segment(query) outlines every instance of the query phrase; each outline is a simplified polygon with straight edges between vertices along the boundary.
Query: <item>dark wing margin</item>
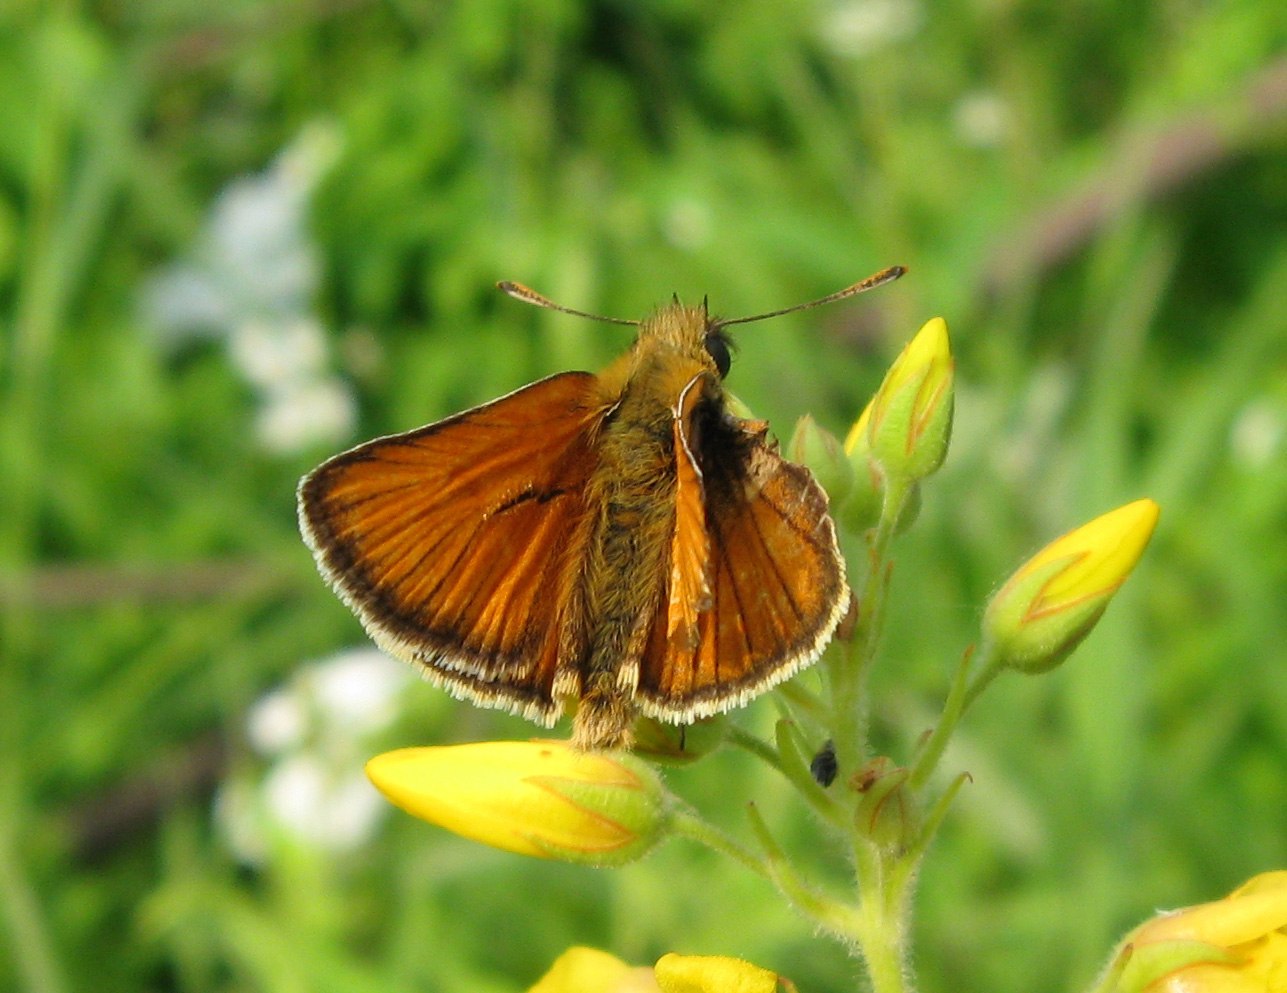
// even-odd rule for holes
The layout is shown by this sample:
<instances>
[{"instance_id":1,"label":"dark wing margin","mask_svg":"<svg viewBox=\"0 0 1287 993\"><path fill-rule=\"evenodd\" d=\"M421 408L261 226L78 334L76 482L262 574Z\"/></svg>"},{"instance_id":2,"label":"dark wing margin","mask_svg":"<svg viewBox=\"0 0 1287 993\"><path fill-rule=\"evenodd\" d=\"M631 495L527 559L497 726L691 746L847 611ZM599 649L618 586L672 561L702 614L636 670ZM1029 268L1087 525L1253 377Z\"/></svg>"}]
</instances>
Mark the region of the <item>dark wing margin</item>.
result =
<instances>
[{"instance_id":1,"label":"dark wing margin","mask_svg":"<svg viewBox=\"0 0 1287 993\"><path fill-rule=\"evenodd\" d=\"M597 378L589 373L563 373L532 384L497 400L411 432L377 439L328 460L302 480L297 493L301 531L323 574L381 648L415 665L456 695L487 706L501 707L548 725L557 719L561 705L555 694L561 627L584 534L584 489L595 464L596 436L610 408L596 391Z\"/></svg>"}]
</instances>

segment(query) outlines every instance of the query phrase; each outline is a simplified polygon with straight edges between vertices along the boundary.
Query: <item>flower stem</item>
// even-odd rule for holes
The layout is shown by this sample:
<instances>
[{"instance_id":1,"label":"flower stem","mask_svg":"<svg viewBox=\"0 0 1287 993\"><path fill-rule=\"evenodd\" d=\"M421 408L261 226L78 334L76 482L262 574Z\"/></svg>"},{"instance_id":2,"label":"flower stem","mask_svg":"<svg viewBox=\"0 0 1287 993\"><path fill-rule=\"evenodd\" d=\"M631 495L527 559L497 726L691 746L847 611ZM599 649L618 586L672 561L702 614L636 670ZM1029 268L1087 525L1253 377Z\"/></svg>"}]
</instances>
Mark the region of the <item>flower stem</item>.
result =
<instances>
[{"instance_id":1,"label":"flower stem","mask_svg":"<svg viewBox=\"0 0 1287 993\"><path fill-rule=\"evenodd\" d=\"M853 908L818 891L801 879L788 859L771 835L756 805L752 803L747 806L752 828L765 851L767 867L772 881L797 910L840 939L852 941L858 927L857 914Z\"/></svg>"},{"instance_id":2,"label":"flower stem","mask_svg":"<svg viewBox=\"0 0 1287 993\"><path fill-rule=\"evenodd\" d=\"M908 889L913 872L900 870L903 859L880 849L863 838L856 838L854 851L860 903L853 938L861 950L874 993L908 993L912 988L906 964L903 923L905 915Z\"/></svg>"},{"instance_id":3,"label":"flower stem","mask_svg":"<svg viewBox=\"0 0 1287 993\"><path fill-rule=\"evenodd\" d=\"M728 742L752 754L780 772L784 772L782 758L767 742L742 728L732 724L728 733Z\"/></svg>"},{"instance_id":4,"label":"flower stem","mask_svg":"<svg viewBox=\"0 0 1287 993\"><path fill-rule=\"evenodd\" d=\"M918 789L923 786L935 769L969 701L968 692L974 651L971 647L964 652L958 665L940 718L930 734L921 744L914 759L909 784L912 789Z\"/></svg>"},{"instance_id":5,"label":"flower stem","mask_svg":"<svg viewBox=\"0 0 1287 993\"><path fill-rule=\"evenodd\" d=\"M911 492L910 486L889 481L884 494L881 517L868 548L869 569L854 591L859 607L859 616L851 641L842 647L841 656L831 666L833 701L833 737L840 769L851 771L860 767L866 758L869 713L864 690L867 676L883 626L885 599L889 579L888 552L896 526Z\"/></svg>"},{"instance_id":6,"label":"flower stem","mask_svg":"<svg viewBox=\"0 0 1287 993\"><path fill-rule=\"evenodd\" d=\"M868 546L869 568L854 590L860 613L851 640L839 645L840 655L829 667L832 696L832 736L842 777L851 775L867 761L869 713L865 683L883 629L886 595L890 579L889 549L899 520L913 491L910 483L887 479L881 517ZM907 902L918 857L900 856L863 835L853 819L853 808L846 803L841 824L851 837L858 900L847 915L848 927L839 936L858 949L865 964L873 993L908 993L910 987L904 924Z\"/></svg>"},{"instance_id":7,"label":"flower stem","mask_svg":"<svg viewBox=\"0 0 1287 993\"><path fill-rule=\"evenodd\" d=\"M980 653L983 657L983 663L974 667L979 670L972 680L962 700L961 708L962 714L1001 671L1005 669L1000 657L987 643Z\"/></svg>"},{"instance_id":8,"label":"flower stem","mask_svg":"<svg viewBox=\"0 0 1287 993\"><path fill-rule=\"evenodd\" d=\"M675 832L733 859L763 878L773 880L773 875L765 861L727 834L689 810L681 808L672 812L670 823Z\"/></svg>"}]
</instances>

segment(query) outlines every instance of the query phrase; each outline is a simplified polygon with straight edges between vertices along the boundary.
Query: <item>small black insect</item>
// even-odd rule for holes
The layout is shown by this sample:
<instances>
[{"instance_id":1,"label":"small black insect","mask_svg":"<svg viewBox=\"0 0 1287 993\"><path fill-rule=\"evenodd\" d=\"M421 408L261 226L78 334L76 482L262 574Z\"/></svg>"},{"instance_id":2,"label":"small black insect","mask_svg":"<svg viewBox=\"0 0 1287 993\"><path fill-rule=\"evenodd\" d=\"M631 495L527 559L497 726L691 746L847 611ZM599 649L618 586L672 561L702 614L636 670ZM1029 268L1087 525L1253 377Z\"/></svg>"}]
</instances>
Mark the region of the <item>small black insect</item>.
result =
<instances>
[{"instance_id":1,"label":"small black insect","mask_svg":"<svg viewBox=\"0 0 1287 993\"><path fill-rule=\"evenodd\" d=\"M815 781L824 788L830 786L835 779L838 771L838 765L834 742L828 739L810 762L810 772Z\"/></svg>"}]
</instances>

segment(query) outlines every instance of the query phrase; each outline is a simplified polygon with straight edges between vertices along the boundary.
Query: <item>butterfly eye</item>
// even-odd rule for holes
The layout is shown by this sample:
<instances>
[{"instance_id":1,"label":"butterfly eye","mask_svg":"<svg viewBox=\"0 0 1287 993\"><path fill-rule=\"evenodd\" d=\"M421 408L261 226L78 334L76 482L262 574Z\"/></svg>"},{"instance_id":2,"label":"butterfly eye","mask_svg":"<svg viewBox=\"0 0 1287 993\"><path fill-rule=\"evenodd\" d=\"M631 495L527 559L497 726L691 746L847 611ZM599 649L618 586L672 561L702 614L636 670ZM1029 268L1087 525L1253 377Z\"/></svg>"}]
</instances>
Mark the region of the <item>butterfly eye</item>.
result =
<instances>
[{"instance_id":1,"label":"butterfly eye","mask_svg":"<svg viewBox=\"0 0 1287 993\"><path fill-rule=\"evenodd\" d=\"M704 342L704 347L714 362L721 380L726 377L730 369L731 359L728 341L717 330L706 335Z\"/></svg>"}]
</instances>

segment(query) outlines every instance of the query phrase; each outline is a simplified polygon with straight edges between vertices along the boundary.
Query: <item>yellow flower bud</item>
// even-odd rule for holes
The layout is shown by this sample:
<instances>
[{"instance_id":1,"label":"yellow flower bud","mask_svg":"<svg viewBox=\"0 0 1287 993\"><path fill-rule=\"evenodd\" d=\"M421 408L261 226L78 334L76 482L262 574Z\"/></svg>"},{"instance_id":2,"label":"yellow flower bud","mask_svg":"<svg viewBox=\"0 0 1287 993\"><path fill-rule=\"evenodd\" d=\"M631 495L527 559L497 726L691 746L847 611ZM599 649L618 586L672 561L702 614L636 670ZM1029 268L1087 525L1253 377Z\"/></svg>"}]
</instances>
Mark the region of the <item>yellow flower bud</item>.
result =
<instances>
[{"instance_id":1,"label":"yellow flower bud","mask_svg":"<svg viewBox=\"0 0 1287 993\"><path fill-rule=\"evenodd\" d=\"M1090 631L1119 587L1136 565L1155 528L1160 511L1156 503L1145 498L1109 512L1049 544L1012 575L990 601L984 619L984 629L1001 665L1032 673L1046 671L1061 662Z\"/></svg>"},{"instance_id":2,"label":"yellow flower bud","mask_svg":"<svg viewBox=\"0 0 1287 993\"><path fill-rule=\"evenodd\" d=\"M1113 993L1274 993L1287 989L1287 870L1257 875L1224 899L1163 914L1143 924L1128 935L1113 958L1118 973L1107 989Z\"/></svg>"},{"instance_id":3,"label":"yellow flower bud","mask_svg":"<svg viewBox=\"0 0 1287 993\"><path fill-rule=\"evenodd\" d=\"M837 438L827 430L819 426L811 415L806 414L799 419L787 449L791 460L807 466L812 472L828 495L832 504L838 506L846 498L853 486L854 472Z\"/></svg>"},{"instance_id":4,"label":"yellow flower bud","mask_svg":"<svg viewBox=\"0 0 1287 993\"><path fill-rule=\"evenodd\" d=\"M671 953L664 955L653 969L631 967L608 953L585 947L573 947L561 955L546 974L528 993L775 993L780 981L791 990L795 987L773 973L745 961L723 956L687 956Z\"/></svg>"},{"instance_id":5,"label":"yellow flower bud","mask_svg":"<svg viewBox=\"0 0 1287 993\"><path fill-rule=\"evenodd\" d=\"M850 456L859 455L866 459L870 452L869 434L868 430L873 402L869 401L846 435L843 445L845 453Z\"/></svg>"},{"instance_id":6,"label":"yellow flower bud","mask_svg":"<svg viewBox=\"0 0 1287 993\"><path fill-rule=\"evenodd\" d=\"M952 424L954 363L950 350L946 324L942 318L934 318L925 324L894 362L872 401L868 418L868 432L871 454L888 475L908 481L919 480L936 471L945 459Z\"/></svg>"},{"instance_id":7,"label":"yellow flower bud","mask_svg":"<svg viewBox=\"0 0 1287 993\"><path fill-rule=\"evenodd\" d=\"M562 741L502 741L438 747L407 748L385 753L367 762L366 775L391 802L415 816L492 847L530 856L596 865L620 865L637 859L663 834L666 823L665 790L653 770L628 754L581 752Z\"/></svg>"},{"instance_id":8,"label":"yellow flower bud","mask_svg":"<svg viewBox=\"0 0 1287 993\"><path fill-rule=\"evenodd\" d=\"M684 956L669 952L656 963L655 972L657 982L663 993L774 993L778 988L778 975L740 959L722 956Z\"/></svg>"},{"instance_id":9,"label":"yellow flower bud","mask_svg":"<svg viewBox=\"0 0 1287 993\"><path fill-rule=\"evenodd\" d=\"M592 948L578 946L570 948L556 959L548 972L527 993L660 993L653 970L643 967L632 967L608 953Z\"/></svg>"}]
</instances>

